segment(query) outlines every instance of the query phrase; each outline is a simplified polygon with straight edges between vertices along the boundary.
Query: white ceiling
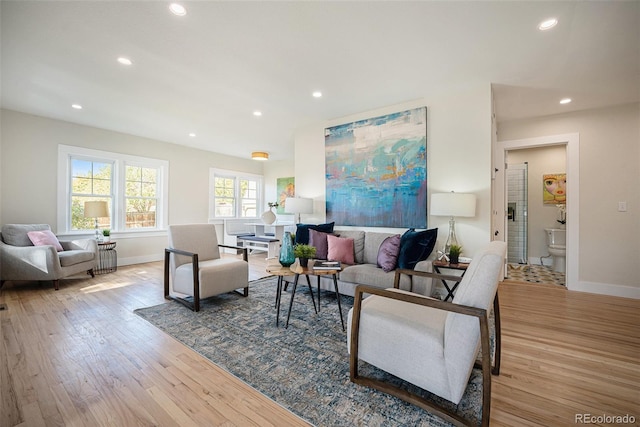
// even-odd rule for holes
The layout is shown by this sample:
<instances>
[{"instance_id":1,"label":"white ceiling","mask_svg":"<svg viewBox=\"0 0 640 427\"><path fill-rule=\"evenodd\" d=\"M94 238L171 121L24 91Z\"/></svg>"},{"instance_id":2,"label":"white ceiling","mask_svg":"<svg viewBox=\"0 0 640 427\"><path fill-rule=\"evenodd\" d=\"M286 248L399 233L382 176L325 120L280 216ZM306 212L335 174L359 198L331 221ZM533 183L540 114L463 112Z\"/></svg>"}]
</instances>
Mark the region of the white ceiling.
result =
<instances>
[{"instance_id":1,"label":"white ceiling","mask_svg":"<svg viewBox=\"0 0 640 427\"><path fill-rule=\"evenodd\" d=\"M183 2L189 13L183 17L172 16L165 1L1 1L1 103L4 108L195 147L246 158L255 150L270 151L272 160L290 157L295 130L306 125L421 98L452 93L467 83L493 83L498 120L509 120L640 101L640 1L424 2L379 1L291 2L199 1ZM548 32L537 31L537 23L553 15L560 23ZM129 68L115 62L118 56L126 56L135 62ZM559 105L558 100L568 96L575 100L569 105ZM319 89L325 96L316 100L310 94ZM84 105L82 110L71 109L72 102ZM263 111L263 117L253 117L253 110Z\"/></svg>"}]
</instances>

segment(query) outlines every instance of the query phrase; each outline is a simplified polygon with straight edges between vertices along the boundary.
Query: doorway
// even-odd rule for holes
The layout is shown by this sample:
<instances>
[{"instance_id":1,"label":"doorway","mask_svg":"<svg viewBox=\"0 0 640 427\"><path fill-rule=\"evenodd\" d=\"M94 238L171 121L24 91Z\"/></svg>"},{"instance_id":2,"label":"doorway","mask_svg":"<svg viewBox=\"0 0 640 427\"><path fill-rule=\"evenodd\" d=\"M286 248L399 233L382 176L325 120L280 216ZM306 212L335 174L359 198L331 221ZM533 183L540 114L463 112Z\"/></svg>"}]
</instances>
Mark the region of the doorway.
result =
<instances>
[{"instance_id":1,"label":"doorway","mask_svg":"<svg viewBox=\"0 0 640 427\"><path fill-rule=\"evenodd\" d=\"M579 247L579 218L578 214L579 198L579 134L565 134L534 138L498 142L495 154L495 181L492 189L493 193L494 239L503 240L510 244L508 235L509 225L509 204L507 186L507 169L508 158L512 158L513 163L523 163L527 159L518 158L518 154L527 152L519 150L556 146L565 152L567 184L566 217L566 266L565 283L568 289L575 289L578 283ZM546 244L546 237L542 228L533 234L528 226L529 231L527 235L528 247L532 248L532 239L537 239L536 248ZM529 182L528 189L542 189L542 176L539 184L531 184L532 180L539 178L533 175L530 162L528 168ZM556 206L549 206L546 213L556 214ZM528 221L530 225L533 206L528 206ZM528 252L527 257L528 265L533 265L530 261L533 254ZM508 265L505 265L505 274L508 270ZM553 225L555 218L548 224ZM529 193L529 200L533 197Z\"/></svg>"}]
</instances>

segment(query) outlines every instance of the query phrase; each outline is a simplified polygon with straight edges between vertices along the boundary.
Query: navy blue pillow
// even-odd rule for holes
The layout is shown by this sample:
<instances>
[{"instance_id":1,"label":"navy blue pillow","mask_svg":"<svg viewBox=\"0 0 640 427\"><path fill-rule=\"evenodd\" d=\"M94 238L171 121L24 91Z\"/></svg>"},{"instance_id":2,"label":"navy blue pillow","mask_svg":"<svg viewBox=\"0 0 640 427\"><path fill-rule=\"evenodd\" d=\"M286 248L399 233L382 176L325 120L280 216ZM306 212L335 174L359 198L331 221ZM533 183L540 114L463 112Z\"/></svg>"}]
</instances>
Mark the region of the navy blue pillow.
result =
<instances>
[{"instance_id":1,"label":"navy blue pillow","mask_svg":"<svg viewBox=\"0 0 640 427\"><path fill-rule=\"evenodd\" d=\"M296 244L309 244L309 228L320 232L329 233L333 233L334 226L335 222L331 223L321 224L316 225L312 224L297 224L297 228L296 232L295 241Z\"/></svg>"},{"instance_id":2,"label":"navy blue pillow","mask_svg":"<svg viewBox=\"0 0 640 427\"><path fill-rule=\"evenodd\" d=\"M416 264L420 261L426 260L434 249L437 238L437 228L420 231L416 231L412 227L402 235L400 243L400 250L397 264L397 268L404 269L414 269Z\"/></svg>"}]
</instances>

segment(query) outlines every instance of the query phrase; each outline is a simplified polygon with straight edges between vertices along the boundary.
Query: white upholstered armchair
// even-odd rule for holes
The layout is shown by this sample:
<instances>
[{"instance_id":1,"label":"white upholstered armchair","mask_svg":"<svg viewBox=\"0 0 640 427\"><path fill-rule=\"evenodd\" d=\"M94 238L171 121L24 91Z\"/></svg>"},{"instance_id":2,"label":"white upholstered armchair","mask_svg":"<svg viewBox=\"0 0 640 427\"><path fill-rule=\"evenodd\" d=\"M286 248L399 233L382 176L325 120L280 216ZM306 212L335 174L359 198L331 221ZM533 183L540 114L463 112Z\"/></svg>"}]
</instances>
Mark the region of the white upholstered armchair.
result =
<instances>
[{"instance_id":1,"label":"white upholstered armchair","mask_svg":"<svg viewBox=\"0 0 640 427\"><path fill-rule=\"evenodd\" d=\"M246 248L218 244L217 233L213 224L169 225L169 248L165 249L164 278L164 298L177 300L197 312L200 308L200 300L206 298L240 289L243 289L242 296L248 296L248 252ZM230 248L243 251L243 259L232 257L221 257L219 248ZM174 292L193 297L193 303L171 294L170 283L172 283Z\"/></svg>"},{"instance_id":2,"label":"white upholstered armchair","mask_svg":"<svg viewBox=\"0 0 640 427\"><path fill-rule=\"evenodd\" d=\"M94 277L94 269L98 264L97 244L95 239L79 239L71 241L58 241L51 231L48 224L5 224L0 235L0 285L8 280L21 281L53 281L55 290L59 290L59 280L84 271ZM29 236L30 232L33 237L34 233L48 236L50 242L42 241L35 247Z\"/></svg>"},{"instance_id":3,"label":"white upholstered armchair","mask_svg":"<svg viewBox=\"0 0 640 427\"><path fill-rule=\"evenodd\" d=\"M433 402L377 379L364 377L358 374L358 360L364 361L408 382L456 404L460 402L465 391L474 365L481 348L483 381L482 426L489 426L491 391L491 355L490 348L489 315L493 303L494 308L496 331L494 375L499 373L500 345L500 330L497 291L506 251L506 244L502 242L491 242L485 249L475 256L459 285L452 303L441 301L397 289L384 290L362 286L357 286L353 309L349 313L347 340L350 357L350 377L353 382L380 390L416 405L457 425L476 425L476 421L469 421ZM398 270L395 275L407 274L441 278L441 275L410 270ZM363 300L364 293L373 294Z\"/></svg>"}]
</instances>

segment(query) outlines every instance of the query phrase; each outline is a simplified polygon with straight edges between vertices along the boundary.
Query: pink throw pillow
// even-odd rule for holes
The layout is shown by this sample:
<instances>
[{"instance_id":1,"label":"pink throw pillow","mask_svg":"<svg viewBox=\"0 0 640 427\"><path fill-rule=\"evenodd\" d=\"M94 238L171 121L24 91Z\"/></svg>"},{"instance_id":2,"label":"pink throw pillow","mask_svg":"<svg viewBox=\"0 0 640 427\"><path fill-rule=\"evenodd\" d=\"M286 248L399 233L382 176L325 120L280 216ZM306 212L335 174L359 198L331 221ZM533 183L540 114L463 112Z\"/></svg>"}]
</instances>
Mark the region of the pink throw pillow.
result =
<instances>
[{"instance_id":1,"label":"pink throw pillow","mask_svg":"<svg viewBox=\"0 0 640 427\"><path fill-rule=\"evenodd\" d=\"M58 253L64 250L53 232L49 230L43 230L41 231L30 231L26 234L34 246L38 246L51 245L55 247Z\"/></svg>"},{"instance_id":2,"label":"pink throw pillow","mask_svg":"<svg viewBox=\"0 0 640 427\"><path fill-rule=\"evenodd\" d=\"M327 235L328 251L327 260L338 261L347 264L355 264L354 255L354 238L343 238L332 235Z\"/></svg>"}]
</instances>

